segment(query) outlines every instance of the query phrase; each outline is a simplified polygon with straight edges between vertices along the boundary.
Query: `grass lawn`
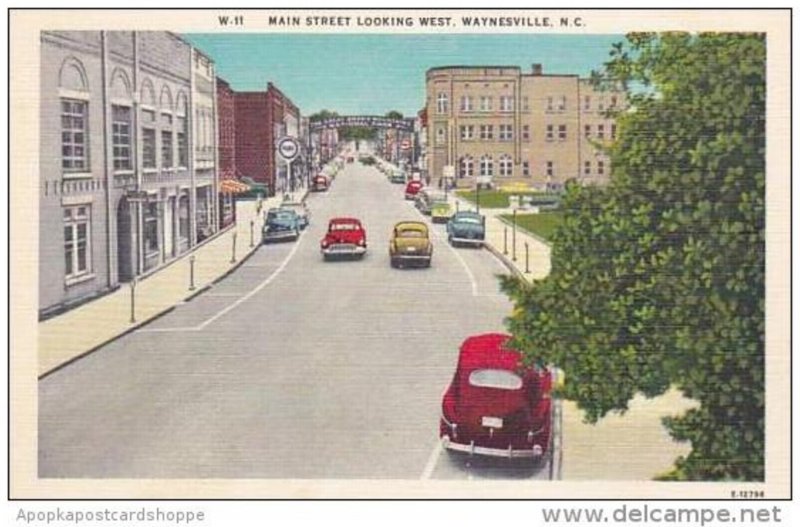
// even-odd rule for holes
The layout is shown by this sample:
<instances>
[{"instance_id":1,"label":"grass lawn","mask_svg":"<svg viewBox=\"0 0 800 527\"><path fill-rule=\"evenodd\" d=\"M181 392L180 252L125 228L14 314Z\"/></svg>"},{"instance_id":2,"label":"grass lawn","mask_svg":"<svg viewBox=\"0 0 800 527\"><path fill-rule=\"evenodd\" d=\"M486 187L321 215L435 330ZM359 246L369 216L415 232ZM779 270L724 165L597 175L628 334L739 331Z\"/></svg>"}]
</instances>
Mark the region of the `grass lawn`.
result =
<instances>
[{"instance_id":1,"label":"grass lawn","mask_svg":"<svg viewBox=\"0 0 800 527\"><path fill-rule=\"evenodd\" d=\"M548 211L537 214L517 214L516 219L518 226L533 233L542 238L549 241L557 227L563 223L563 212L559 211ZM512 221L512 214L502 215L502 218L510 222Z\"/></svg>"},{"instance_id":2,"label":"grass lawn","mask_svg":"<svg viewBox=\"0 0 800 527\"><path fill-rule=\"evenodd\" d=\"M533 203L542 202L552 202L555 197L551 194L547 194L535 191L510 192L498 190L481 190L480 195L480 207L489 209L492 208L506 208L510 206L509 199L510 195L527 196L534 196ZM458 196L469 201L474 204L477 199L477 195L475 191L471 190L461 190L456 192Z\"/></svg>"}]
</instances>

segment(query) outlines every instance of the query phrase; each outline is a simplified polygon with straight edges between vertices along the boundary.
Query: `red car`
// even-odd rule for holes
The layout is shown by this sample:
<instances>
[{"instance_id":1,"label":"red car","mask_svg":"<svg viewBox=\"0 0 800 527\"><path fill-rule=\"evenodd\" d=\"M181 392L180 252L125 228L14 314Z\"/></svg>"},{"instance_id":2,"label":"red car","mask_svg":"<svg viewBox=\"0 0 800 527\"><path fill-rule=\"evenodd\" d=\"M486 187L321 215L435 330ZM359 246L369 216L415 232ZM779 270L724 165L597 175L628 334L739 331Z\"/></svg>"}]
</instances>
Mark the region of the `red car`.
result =
<instances>
[{"instance_id":1,"label":"red car","mask_svg":"<svg viewBox=\"0 0 800 527\"><path fill-rule=\"evenodd\" d=\"M356 256L360 258L366 253L367 248L366 231L359 220L355 218L339 217L330 220L328 230L325 236L320 243L321 251L324 259L329 259L336 256Z\"/></svg>"},{"instance_id":2,"label":"red car","mask_svg":"<svg viewBox=\"0 0 800 527\"><path fill-rule=\"evenodd\" d=\"M407 183L405 190L405 200L414 200L419 192L424 186L421 180L412 180Z\"/></svg>"},{"instance_id":3,"label":"red car","mask_svg":"<svg viewBox=\"0 0 800 527\"><path fill-rule=\"evenodd\" d=\"M466 453L509 458L541 459L551 446L552 426L551 401L550 394L553 382L553 373L548 368L522 367L520 352L506 347L510 335L491 333L468 337L461 346L456 373L443 398L440 425L440 437L445 448Z\"/></svg>"},{"instance_id":4,"label":"red car","mask_svg":"<svg viewBox=\"0 0 800 527\"><path fill-rule=\"evenodd\" d=\"M311 186L311 190L316 192L317 191L327 191L329 187L329 183L327 177L321 174L318 174L313 178Z\"/></svg>"}]
</instances>

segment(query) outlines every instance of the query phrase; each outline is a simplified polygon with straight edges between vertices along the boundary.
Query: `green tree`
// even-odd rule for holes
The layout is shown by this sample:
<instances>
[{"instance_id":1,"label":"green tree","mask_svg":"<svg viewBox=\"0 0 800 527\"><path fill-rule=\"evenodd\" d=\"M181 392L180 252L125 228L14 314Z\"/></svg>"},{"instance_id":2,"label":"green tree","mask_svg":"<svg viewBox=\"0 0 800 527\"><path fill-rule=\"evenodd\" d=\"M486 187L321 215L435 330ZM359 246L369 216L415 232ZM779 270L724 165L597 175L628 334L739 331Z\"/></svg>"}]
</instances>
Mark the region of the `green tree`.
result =
<instances>
[{"instance_id":1,"label":"green tree","mask_svg":"<svg viewBox=\"0 0 800 527\"><path fill-rule=\"evenodd\" d=\"M403 119L403 115L401 112L394 110L387 112L385 115L386 118L397 119Z\"/></svg>"},{"instance_id":2,"label":"green tree","mask_svg":"<svg viewBox=\"0 0 800 527\"><path fill-rule=\"evenodd\" d=\"M700 406L663 421L674 439L691 442L691 453L676 460L674 469L661 478L688 480L763 480L764 472L765 72L766 43L762 34L629 34L626 42L614 46L604 69L595 76L597 83L618 82L629 88L630 110L617 114L618 141L609 149L614 173L606 188L569 186L564 199L565 223L554 235L550 276L531 285L510 278L502 281L517 307L507 323L526 359L561 365L567 375L563 395L577 402L590 423L613 411L624 412L635 393L655 396L674 386Z\"/></svg>"}]
</instances>

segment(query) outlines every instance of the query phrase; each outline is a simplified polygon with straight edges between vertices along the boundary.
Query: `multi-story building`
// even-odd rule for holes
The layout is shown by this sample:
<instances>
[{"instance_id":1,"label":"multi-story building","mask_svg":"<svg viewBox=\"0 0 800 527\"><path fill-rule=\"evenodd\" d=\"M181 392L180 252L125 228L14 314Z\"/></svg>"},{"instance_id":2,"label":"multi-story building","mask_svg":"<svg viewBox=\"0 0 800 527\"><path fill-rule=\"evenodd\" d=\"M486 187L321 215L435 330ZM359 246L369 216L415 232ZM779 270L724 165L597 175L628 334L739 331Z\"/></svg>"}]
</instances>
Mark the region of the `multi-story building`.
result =
<instances>
[{"instance_id":1,"label":"multi-story building","mask_svg":"<svg viewBox=\"0 0 800 527\"><path fill-rule=\"evenodd\" d=\"M300 139L300 110L270 81L266 91L246 92L234 92L235 148L235 163L236 171L239 176L247 176L257 182L267 184L271 194L289 191L296 182L304 181L304 161L298 157L292 164L292 182L288 177L289 171L286 163L279 159L275 150L276 142L283 136L291 136Z\"/></svg>"},{"instance_id":2,"label":"multi-story building","mask_svg":"<svg viewBox=\"0 0 800 527\"><path fill-rule=\"evenodd\" d=\"M194 122L192 171L194 191L193 195L194 203L192 209L197 212L192 216L194 224L191 230L200 242L215 232L218 223L219 211L217 172L217 150L216 145L218 140L217 119L216 79L214 62L195 47L192 51L192 95L191 100Z\"/></svg>"},{"instance_id":3,"label":"multi-story building","mask_svg":"<svg viewBox=\"0 0 800 527\"><path fill-rule=\"evenodd\" d=\"M39 290L40 316L44 317L114 289L121 283L149 273L192 248L198 236L193 227L197 213L196 180L190 146L196 143L192 133L193 48L178 36L164 32L112 31L43 31L41 35L40 118L40 226ZM205 165L199 180L213 187L214 165Z\"/></svg>"},{"instance_id":4,"label":"multi-story building","mask_svg":"<svg viewBox=\"0 0 800 527\"><path fill-rule=\"evenodd\" d=\"M234 93L227 82L218 77L216 81L217 111L217 135L218 141L217 152L217 166L220 181L227 180L235 180L237 176L235 161L235 110ZM220 193L220 223L222 228L234 222L235 214L233 196L228 193Z\"/></svg>"},{"instance_id":5,"label":"multi-story building","mask_svg":"<svg viewBox=\"0 0 800 527\"><path fill-rule=\"evenodd\" d=\"M603 153L602 144L615 139L616 127L611 112L625 106L624 91L596 89L587 79L581 79L576 75L545 75L540 64L534 64L530 73L524 73L517 66L453 66L432 68L426 72L427 154L428 171L433 179L441 178L446 165L453 166L459 186L474 186L479 175L490 179L496 185L521 182L535 188L561 188L568 179L586 183L601 183L607 181L610 169L608 156Z\"/></svg>"}]
</instances>

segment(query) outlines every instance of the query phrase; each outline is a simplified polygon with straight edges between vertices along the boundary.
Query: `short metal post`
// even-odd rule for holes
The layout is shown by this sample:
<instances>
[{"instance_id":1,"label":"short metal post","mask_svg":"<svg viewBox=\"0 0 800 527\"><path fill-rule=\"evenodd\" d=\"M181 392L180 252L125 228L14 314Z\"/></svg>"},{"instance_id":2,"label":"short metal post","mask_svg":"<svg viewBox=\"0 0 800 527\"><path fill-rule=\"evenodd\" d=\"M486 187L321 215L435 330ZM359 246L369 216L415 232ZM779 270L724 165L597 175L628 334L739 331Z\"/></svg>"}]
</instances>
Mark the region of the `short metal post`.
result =
<instances>
[{"instance_id":1,"label":"short metal post","mask_svg":"<svg viewBox=\"0 0 800 527\"><path fill-rule=\"evenodd\" d=\"M237 233L235 232L233 233L232 242L232 256L230 262L231 263L235 263L236 261L236 247Z\"/></svg>"},{"instance_id":2,"label":"short metal post","mask_svg":"<svg viewBox=\"0 0 800 527\"><path fill-rule=\"evenodd\" d=\"M459 212L459 202L457 199L455 203L456 212Z\"/></svg>"},{"instance_id":3,"label":"short metal post","mask_svg":"<svg viewBox=\"0 0 800 527\"><path fill-rule=\"evenodd\" d=\"M525 245L525 273L530 273L529 266L529 244L526 240Z\"/></svg>"},{"instance_id":4,"label":"short metal post","mask_svg":"<svg viewBox=\"0 0 800 527\"><path fill-rule=\"evenodd\" d=\"M195 290L195 273L194 269L195 265L195 255L191 255L189 260L190 264L190 283L189 290Z\"/></svg>"},{"instance_id":5,"label":"short metal post","mask_svg":"<svg viewBox=\"0 0 800 527\"><path fill-rule=\"evenodd\" d=\"M514 209L512 215L512 261L516 261L516 209Z\"/></svg>"},{"instance_id":6,"label":"short metal post","mask_svg":"<svg viewBox=\"0 0 800 527\"><path fill-rule=\"evenodd\" d=\"M504 224L504 243L503 254L506 255L508 254L507 243L507 234L508 229L506 224Z\"/></svg>"},{"instance_id":7,"label":"short metal post","mask_svg":"<svg viewBox=\"0 0 800 527\"><path fill-rule=\"evenodd\" d=\"M250 247L254 247L254 220L250 220Z\"/></svg>"},{"instance_id":8,"label":"short metal post","mask_svg":"<svg viewBox=\"0 0 800 527\"><path fill-rule=\"evenodd\" d=\"M136 323L135 312L135 291L137 283L136 278L132 278L134 279L130 283L130 323Z\"/></svg>"}]
</instances>

